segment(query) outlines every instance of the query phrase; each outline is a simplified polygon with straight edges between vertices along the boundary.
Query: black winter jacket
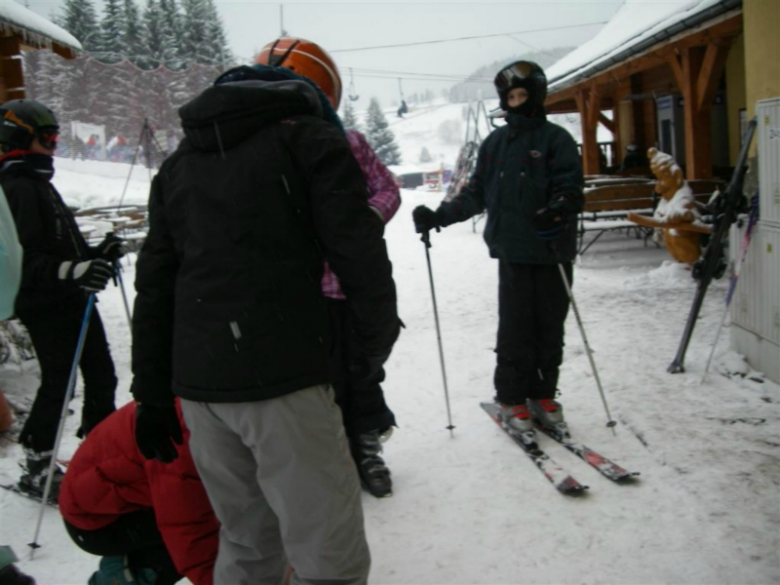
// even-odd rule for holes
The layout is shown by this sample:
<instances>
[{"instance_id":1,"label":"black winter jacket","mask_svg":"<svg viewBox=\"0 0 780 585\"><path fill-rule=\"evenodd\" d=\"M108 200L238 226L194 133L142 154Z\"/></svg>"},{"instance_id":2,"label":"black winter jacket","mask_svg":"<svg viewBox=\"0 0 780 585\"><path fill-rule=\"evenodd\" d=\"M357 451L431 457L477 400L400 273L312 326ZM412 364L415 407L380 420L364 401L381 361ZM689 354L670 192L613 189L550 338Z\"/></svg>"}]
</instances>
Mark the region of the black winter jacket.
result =
<instances>
[{"instance_id":1,"label":"black winter jacket","mask_svg":"<svg viewBox=\"0 0 780 585\"><path fill-rule=\"evenodd\" d=\"M507 125L493 131L481 145L475 171L467 184L456 198L441 205L436 212L443 226L463 221L487 209L487 219L484 236L492 257L511 262L534 264L550 264L573 260L576 254L576 215L583 207L583 180L579 155L575 141L566 130L546 120L544 115L532 118L510 113ZM547 242L538 239L532 220L537 211L545 206L563 209L570 218L565 232L555 245L559 255L557 257Z\"/></svg>"},{"instance_id":2,"label":"black winter jacket","mask_svg":"<svg viewBox=\"0 0 780 585\"><path fill-rule=\"evenodd\" d=\"M141 402L170 404L174 393L185 399L208 402L239 402L269 399L330 380L328 358L330 337L327 307L320 286L324 259L338 276L356 318L356 327L366 358L387 357L398 334L395 287L383 236L383 224L368 206L365 181L342 130L318 118L308 88L298 82L276 84L254 81L224 84L210 88L179 110L186 136L175 153L166 160L153 182L149 204L150 230L138 260L133 328L133 395Z\"/></svg>"},{"instance_id":3,"label":"black winter jacket","mask_svg":"<svg viewBox=\"0 0 780 585\"><path fill-rule=\"evenodd\" d=\"M0 183L8 201L24 251L21 288L15 304L15 312L23 322L36 318L47 318L46 314L57 310L65 304L85 302L85 292L72 281L63 281L58 278L58 269L62 262L91 259L90 249L79 230L72 213L50 181L52 171L42 169L35 163L45 159L43 155L29 154L12 155L3 160L0 170ZM51 168L51 157L45 157L47 163Z\"/></svg>"}]
</instances>

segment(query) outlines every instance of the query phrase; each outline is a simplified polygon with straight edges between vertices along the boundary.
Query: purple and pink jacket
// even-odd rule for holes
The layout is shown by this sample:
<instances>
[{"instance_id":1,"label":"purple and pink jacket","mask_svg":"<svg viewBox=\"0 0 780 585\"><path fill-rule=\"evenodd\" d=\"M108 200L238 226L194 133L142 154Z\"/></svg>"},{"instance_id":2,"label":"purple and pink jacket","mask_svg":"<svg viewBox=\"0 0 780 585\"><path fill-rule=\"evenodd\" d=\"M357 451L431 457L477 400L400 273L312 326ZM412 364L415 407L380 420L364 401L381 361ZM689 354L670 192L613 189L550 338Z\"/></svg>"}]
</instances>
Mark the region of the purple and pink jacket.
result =
<instances>
[{"instance_id":1,"label":"purple and pink jacket","mask_svg":"<svg viewBox=\"0 0 780 585\"><path fill-rule=\"evenodd\" d=\"M391 220L401 205L400 193L392 174L378 158L363 135L359 132L354 130L347 130L346 135L353 153L366 179L370 195L368 202L370 206L376 210L386 225ZM334 299L341 300L346 299L342 291L337 277L326 263L321 283L324 296Z\"/></svg>"}]
</instances>

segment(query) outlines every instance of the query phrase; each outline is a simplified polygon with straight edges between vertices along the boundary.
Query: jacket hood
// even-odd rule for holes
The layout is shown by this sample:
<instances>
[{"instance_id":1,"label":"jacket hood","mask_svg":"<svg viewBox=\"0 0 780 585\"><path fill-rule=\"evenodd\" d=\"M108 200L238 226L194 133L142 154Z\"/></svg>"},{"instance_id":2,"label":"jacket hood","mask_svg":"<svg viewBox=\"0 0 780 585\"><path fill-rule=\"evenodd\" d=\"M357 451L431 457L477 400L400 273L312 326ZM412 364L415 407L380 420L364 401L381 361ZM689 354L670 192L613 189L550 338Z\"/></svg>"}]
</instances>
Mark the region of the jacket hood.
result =
<instances>
[{"instance_id":1,"label":"jacket hood","mask_svg":"<svg viewBox=\"0 0 780 585\"><path fill-rule=\"evenodd\" d=\"M196 149L208 151L226 151L239 144L261 128L295 115L311 115L321 117L322 111L316 91L305 83L293 80L267 81L254 79L225 83L208 88L197 97L180 108L179 113L185 135Z\"/></svg>"}]
</instances>

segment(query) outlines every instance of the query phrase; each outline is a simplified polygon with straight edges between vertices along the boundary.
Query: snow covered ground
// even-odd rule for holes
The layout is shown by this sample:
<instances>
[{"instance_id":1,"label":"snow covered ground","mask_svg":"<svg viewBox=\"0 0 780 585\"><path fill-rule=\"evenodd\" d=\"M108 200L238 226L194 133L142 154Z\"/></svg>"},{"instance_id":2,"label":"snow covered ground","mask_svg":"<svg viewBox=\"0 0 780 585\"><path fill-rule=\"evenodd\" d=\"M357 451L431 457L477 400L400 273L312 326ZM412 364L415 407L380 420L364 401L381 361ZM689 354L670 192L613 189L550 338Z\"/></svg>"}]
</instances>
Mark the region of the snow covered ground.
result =
<instances>
[{"instance_id":1,"label":"snow covered ground","mask_svg":"<svg viewBox=\"0 0 780 585\"><path fill-rule=\"evenodd\" d=\"M402 207L386 233L398 288L400 314L406 325L387 367L386 394L400 425L385 451L395 481L394 497L380 500L364 495L367 530L373 556L371 584L502 584L506 583L625 584L780 584L780 387L764 379L728 350L728 330L721 336L711 377L699 384L721 314L726 282L715 282L706 299L688 353L686 374L667 375L694 292L694 283L685 269L670 262L665 251L618 233L607 234L585 254L575 271L574 290L613 416L618 422L615 435L605 427L606 418L573 315L567 323L565 360L560 381L561 397L574 436L642 476L630 485L615 485L558 445L540 438L543 449L591 490L579 498L561 496L516 446L479 409L479 402L491 399L497 307L497 268L481 239L482 222L474 234L470 223L457 224L433 236L432 259L455 431L453 438L446 429L447 419L425 255L409 216L416 204L436 205L442 194L404 190ZM42 585L83 585L97 566L97 560L71 544L56 510L46 508L35 560L26 559L39 506L0 489L0 539L26 558L19 565ZM128 166L58 160L57 184L69 202L90 205L118 203ZM100 306L119 376L118 405L130 399L130 338L119 290L113 287L100 295ZM405 159L412 161L426 145L434 156L457 153L430 144L440 123L422 116L393 125ZM37 369L31 361L0 369L0 385L11 400L22 402L35 391ZM0 441L0 482L18 479L19 445ZM67 459L77 447L78 415L69 418L60 456ZM132 179L126 202L144 202L149 180L145 171ZM124 278L131 296L134 264L125 264ZM78 397L72 407L80 412Z\"/></svg>"}]
</instances>

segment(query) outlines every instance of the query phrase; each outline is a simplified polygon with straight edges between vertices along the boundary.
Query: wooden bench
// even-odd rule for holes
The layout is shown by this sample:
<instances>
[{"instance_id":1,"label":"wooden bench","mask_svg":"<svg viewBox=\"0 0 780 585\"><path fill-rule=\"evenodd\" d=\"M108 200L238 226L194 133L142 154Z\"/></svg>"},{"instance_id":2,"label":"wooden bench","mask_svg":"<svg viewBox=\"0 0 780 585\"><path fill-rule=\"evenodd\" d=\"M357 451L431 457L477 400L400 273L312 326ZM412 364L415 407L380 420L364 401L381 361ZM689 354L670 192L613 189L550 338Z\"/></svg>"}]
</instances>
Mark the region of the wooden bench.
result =
<instances>
[{"instance_id":1,"label":"wooden bench","mask_svg":"<svg viewBox=\"0 0 780 585\"><path fill-rule=\"evenodd\" d=\"M634 230L638 236L647 235L647 230L626 219L629 212L645 215L652 215L655 206L653 181L641 183L617 184L608 184L585 189L583 210L580 214L578 220L578 254L584 254L606 231L617 230ZM589 232L596 232L595 237L585 244L585 235Z\"/></svg>"},{"instance_id":2,"label":"wooden bench","mask_svg":"<svg viewBox=\"0 0 780 585\"><path fill-rule=\"evenodd\" d=\"M655 182L650 181L642 183L616 184L605 184L585 189L585 204L579 217L578 230L578 253L583 254L608 230L625 230L631 234L632 230L638 237L644 237L646 243L653 230L636 224L627 219L628 213L651 216L658 202L658 196L654 191ZM698 204L702 207L707 203L716 188L723 190L726 185L720 180L693 180L688 182ZM584 237L587 232L595 232L596 236L586 244Z\"/></svg>"}]
</instances>

